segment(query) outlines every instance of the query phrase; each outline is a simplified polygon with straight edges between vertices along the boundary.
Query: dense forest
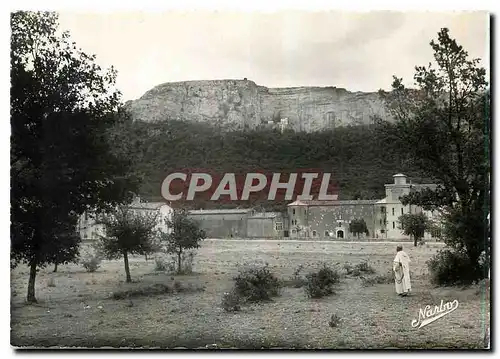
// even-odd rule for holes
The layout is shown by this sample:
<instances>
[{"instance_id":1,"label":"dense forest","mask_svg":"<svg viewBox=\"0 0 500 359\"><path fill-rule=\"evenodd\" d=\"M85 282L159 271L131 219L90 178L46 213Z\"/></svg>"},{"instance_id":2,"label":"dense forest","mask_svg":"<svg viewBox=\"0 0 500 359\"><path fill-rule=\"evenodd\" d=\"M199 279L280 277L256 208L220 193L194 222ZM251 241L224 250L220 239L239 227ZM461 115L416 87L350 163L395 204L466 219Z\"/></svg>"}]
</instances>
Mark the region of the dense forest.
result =
<instances>
[{"instance_id":1,"label":"dense forest","mask_svg":"<svg viewBox=\"0 0 500 359\"><path fill-rule=\"evenodd\" d=\"M339 199L382 199L385 195L384 184L392 182L392 174L403 172L416 182L425 180L411 163L404 163L388 137L384 137L383 132L377 130L377 125L343 127L325 131L309 133L264 128L240 131L222 131L216 127L207 124L170 120L156 123L148 123L137 121L127 121L117 132L116 145L134 157L135 169L144 179L139 195L146 200L162 200L160 192L162 182L166 175L176 170L188 168L199 168L208 169L218 173L233 172L250 172L258 170L273 171L277 172L302 168L317 168L333 173L332 179L339 188ZM221 204L208 201L198 201L182 205L192 208L212 208L248 205L257 206L261 205L268 210L281 209L286 203L275 203L264 202Z\"/></svg>"}]
</instances>

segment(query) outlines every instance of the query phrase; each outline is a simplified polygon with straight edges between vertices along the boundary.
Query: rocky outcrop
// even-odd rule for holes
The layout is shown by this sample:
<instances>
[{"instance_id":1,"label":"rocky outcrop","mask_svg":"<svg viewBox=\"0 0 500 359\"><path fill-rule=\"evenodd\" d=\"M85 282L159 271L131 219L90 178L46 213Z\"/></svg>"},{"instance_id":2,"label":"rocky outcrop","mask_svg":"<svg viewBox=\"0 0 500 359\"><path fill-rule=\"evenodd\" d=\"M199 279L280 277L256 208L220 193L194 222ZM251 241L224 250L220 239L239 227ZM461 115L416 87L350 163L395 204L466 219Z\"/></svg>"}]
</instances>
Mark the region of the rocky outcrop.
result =
<instances>
[{"instance_id":1,"label":"rocky outcrop","mask_svg":"<svg viewBox=\"0 0 500 359\"><path fill-rule=\"evenodd\" d=\"M238 80L191 81L161 84L150 90L137 100L127 102L126 107L131 113L134 119L148 121L175 119L194 121L205 121L218 126L231 129L254 128L260 125L279 125L281 121L283 126L299 131L312 131L348 125L367 124L371 122L373 114L385 118L387 114L382 102L377 93L350 92L342 88L322 87L266 88L246 79Z\"/></svg>"}]
</instances>

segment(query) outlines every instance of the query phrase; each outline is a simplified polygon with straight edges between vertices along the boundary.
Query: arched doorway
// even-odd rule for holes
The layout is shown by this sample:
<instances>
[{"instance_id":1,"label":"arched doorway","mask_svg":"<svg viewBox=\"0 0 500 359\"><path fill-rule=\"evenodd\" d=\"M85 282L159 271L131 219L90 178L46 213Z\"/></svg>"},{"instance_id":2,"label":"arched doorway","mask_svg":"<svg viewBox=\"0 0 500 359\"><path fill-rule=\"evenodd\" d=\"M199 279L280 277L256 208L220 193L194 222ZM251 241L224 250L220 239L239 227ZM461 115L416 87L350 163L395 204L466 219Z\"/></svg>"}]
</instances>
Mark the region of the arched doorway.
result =
<instances>
[{"instance_id":1,"label":"arched doorway","mask_svg":"<svg viewBox=\"0 0 500 359\"><path fill-rule=\"evenodd\" d=\"M342 230L338 230L337 233L337 238L344 238L344 231Z\"/></svg>"}]
</instances>

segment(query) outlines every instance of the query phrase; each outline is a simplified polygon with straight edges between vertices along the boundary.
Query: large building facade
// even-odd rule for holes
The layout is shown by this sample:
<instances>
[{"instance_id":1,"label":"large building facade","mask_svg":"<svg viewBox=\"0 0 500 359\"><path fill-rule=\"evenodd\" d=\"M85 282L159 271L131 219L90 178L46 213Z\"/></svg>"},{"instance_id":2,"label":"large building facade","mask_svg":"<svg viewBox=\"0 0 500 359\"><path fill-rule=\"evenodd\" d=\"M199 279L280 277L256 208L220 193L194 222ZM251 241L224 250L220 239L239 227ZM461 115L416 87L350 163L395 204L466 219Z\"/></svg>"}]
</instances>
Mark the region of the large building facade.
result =
<instances>
[{"instance_id":1,"label":"large building facade","mask_svg":"<svg viewBox=\"0 0 500 359\"><path fill-rule=\"evenodd\" d=\"M418 191L424 188L435 188L434 184L416 184L408 183L405 175L399 173L393 176L394 183L385 185L386 197L381 200L328 201L296 201L288 205L288 215L290 219L290 236L295 237L317 239L354 239L359 236L350 232L350 225L352 221L362 219L366 223L367 233L360 236L377 239L409 239L409 236L405 235L400 227L399 217L404 214L424 212L431 221L438 221L437 213L424 210L420 207L413 205L403 205L399 198L413 191ZM426 233L424 238L428 239L432 238L431 233Z\"/></svg>"}]
</instances>

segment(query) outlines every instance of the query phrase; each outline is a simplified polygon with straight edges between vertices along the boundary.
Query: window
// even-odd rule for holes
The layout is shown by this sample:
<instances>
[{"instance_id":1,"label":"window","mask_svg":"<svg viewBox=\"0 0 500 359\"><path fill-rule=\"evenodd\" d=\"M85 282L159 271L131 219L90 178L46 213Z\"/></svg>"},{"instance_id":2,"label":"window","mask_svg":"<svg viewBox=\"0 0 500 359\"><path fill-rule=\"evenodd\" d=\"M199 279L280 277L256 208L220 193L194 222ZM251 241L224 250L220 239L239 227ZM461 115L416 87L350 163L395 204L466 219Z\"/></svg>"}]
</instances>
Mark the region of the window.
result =
<instances>
[{"instance_id":1,"label":"window","mask_svg":"<svg viewBox=\"0 0 500 359\"><path fill-rule=\"evenodd\" d=\"M325 237L329 237L329 232L327 231L325 231L324 235Z\"/></svg>"},{"instance_id":2,"label":"window","mask_svg":"<svg viewBox=\"0 0 500 359\"><path fill-rule=\"evenodd\" d=\"M392 210L392 214L394 217L395 213L395 210L393 206Z\"/></svg>"},{"instance_id":3,"label":"window","mask_svg":"<svg viewBox=\"0 0 500 359\"><path fill-rule=\"evenodd\" d=\"M294 229L292 229L292 233L295 234L296 232L296 230Z\"/></svg>"},{"instance_id":4,"label":"window","mask_svg":"<svg viewBox=\"0 0 500 359\"><path fill-rule=\"evenodd\" d=\"M283 230L283 223L281 222L276 222L275 227L277 232L278 231L279 231Z\"/></svg>"},{"instance_id":5,"label":"window","mask_svg":"<svg viewBox=\"0 0 500 359\"><path fill-rule=\"evenodd\" d=\"M401 209L401 215L405 214L404 213L404 209L402 207Z\"/></svg>"},{"instance_id":6,"label":"window","mask_svg":"<svg viewBox=\"0 0 500 359\"><path fill-rule=\"evenodd\" d=\"M293 209L292 212L293 215L295 215L295 209Z\"/></svg>"},{"instance_id":7,"label":"window","mask_svg":"<svg viewBox=\"0 0 500 359\"><path fill-rule=\"evenodd\" d=\"M380 234L384 234L385 232L385 230L383 228L380 232L382 233Z\"/></svg>"},{"instance_id":8,"label":"window","mask_svg":"<svg viewBox=\"0 0 500 359\"><path fill-rule=\"evenodd\" d=\"M385 207L381 207L380 210L381 208L381 213L382 213L386 212L384 211Z\"/></svg>"},{"instance_id":9,"label":"window","mask_svg":"<svg viewBox=\"0 0 500 359\"><path fill-rule=\"evenodd\" d=\"M313 237L316 237L317 236L317 232L318 231L314 230L312 232Z\"/></svg>"},{"instance_id":10,"label":"window","mask_svg":"<svg viewBox=\"0 0 500 359\"><path fill-rule=\"evenodd\" d=\"M380 219L379 223L380 221L380 225L382 225L382 219Z\"/></svg>"},{"instance_id":11,"label":"window","mask_svg":"<svg viewBox=\"0 0 500 359\"><path fill-rule=\"evenodd\" d=\"M342 223L340 222L338 222L338 227L342 227Z\"/></svg>"},{"instance_id":12,"label":"window","mask_svg":"<svg viewBox=\"0 0 500 359\"><path fill-rule=\"evenodd\" d=\"M393 227L392 225L393 229L395 229L395 222L393 221L392 223Z\"/></svg>"}]
</instances>

